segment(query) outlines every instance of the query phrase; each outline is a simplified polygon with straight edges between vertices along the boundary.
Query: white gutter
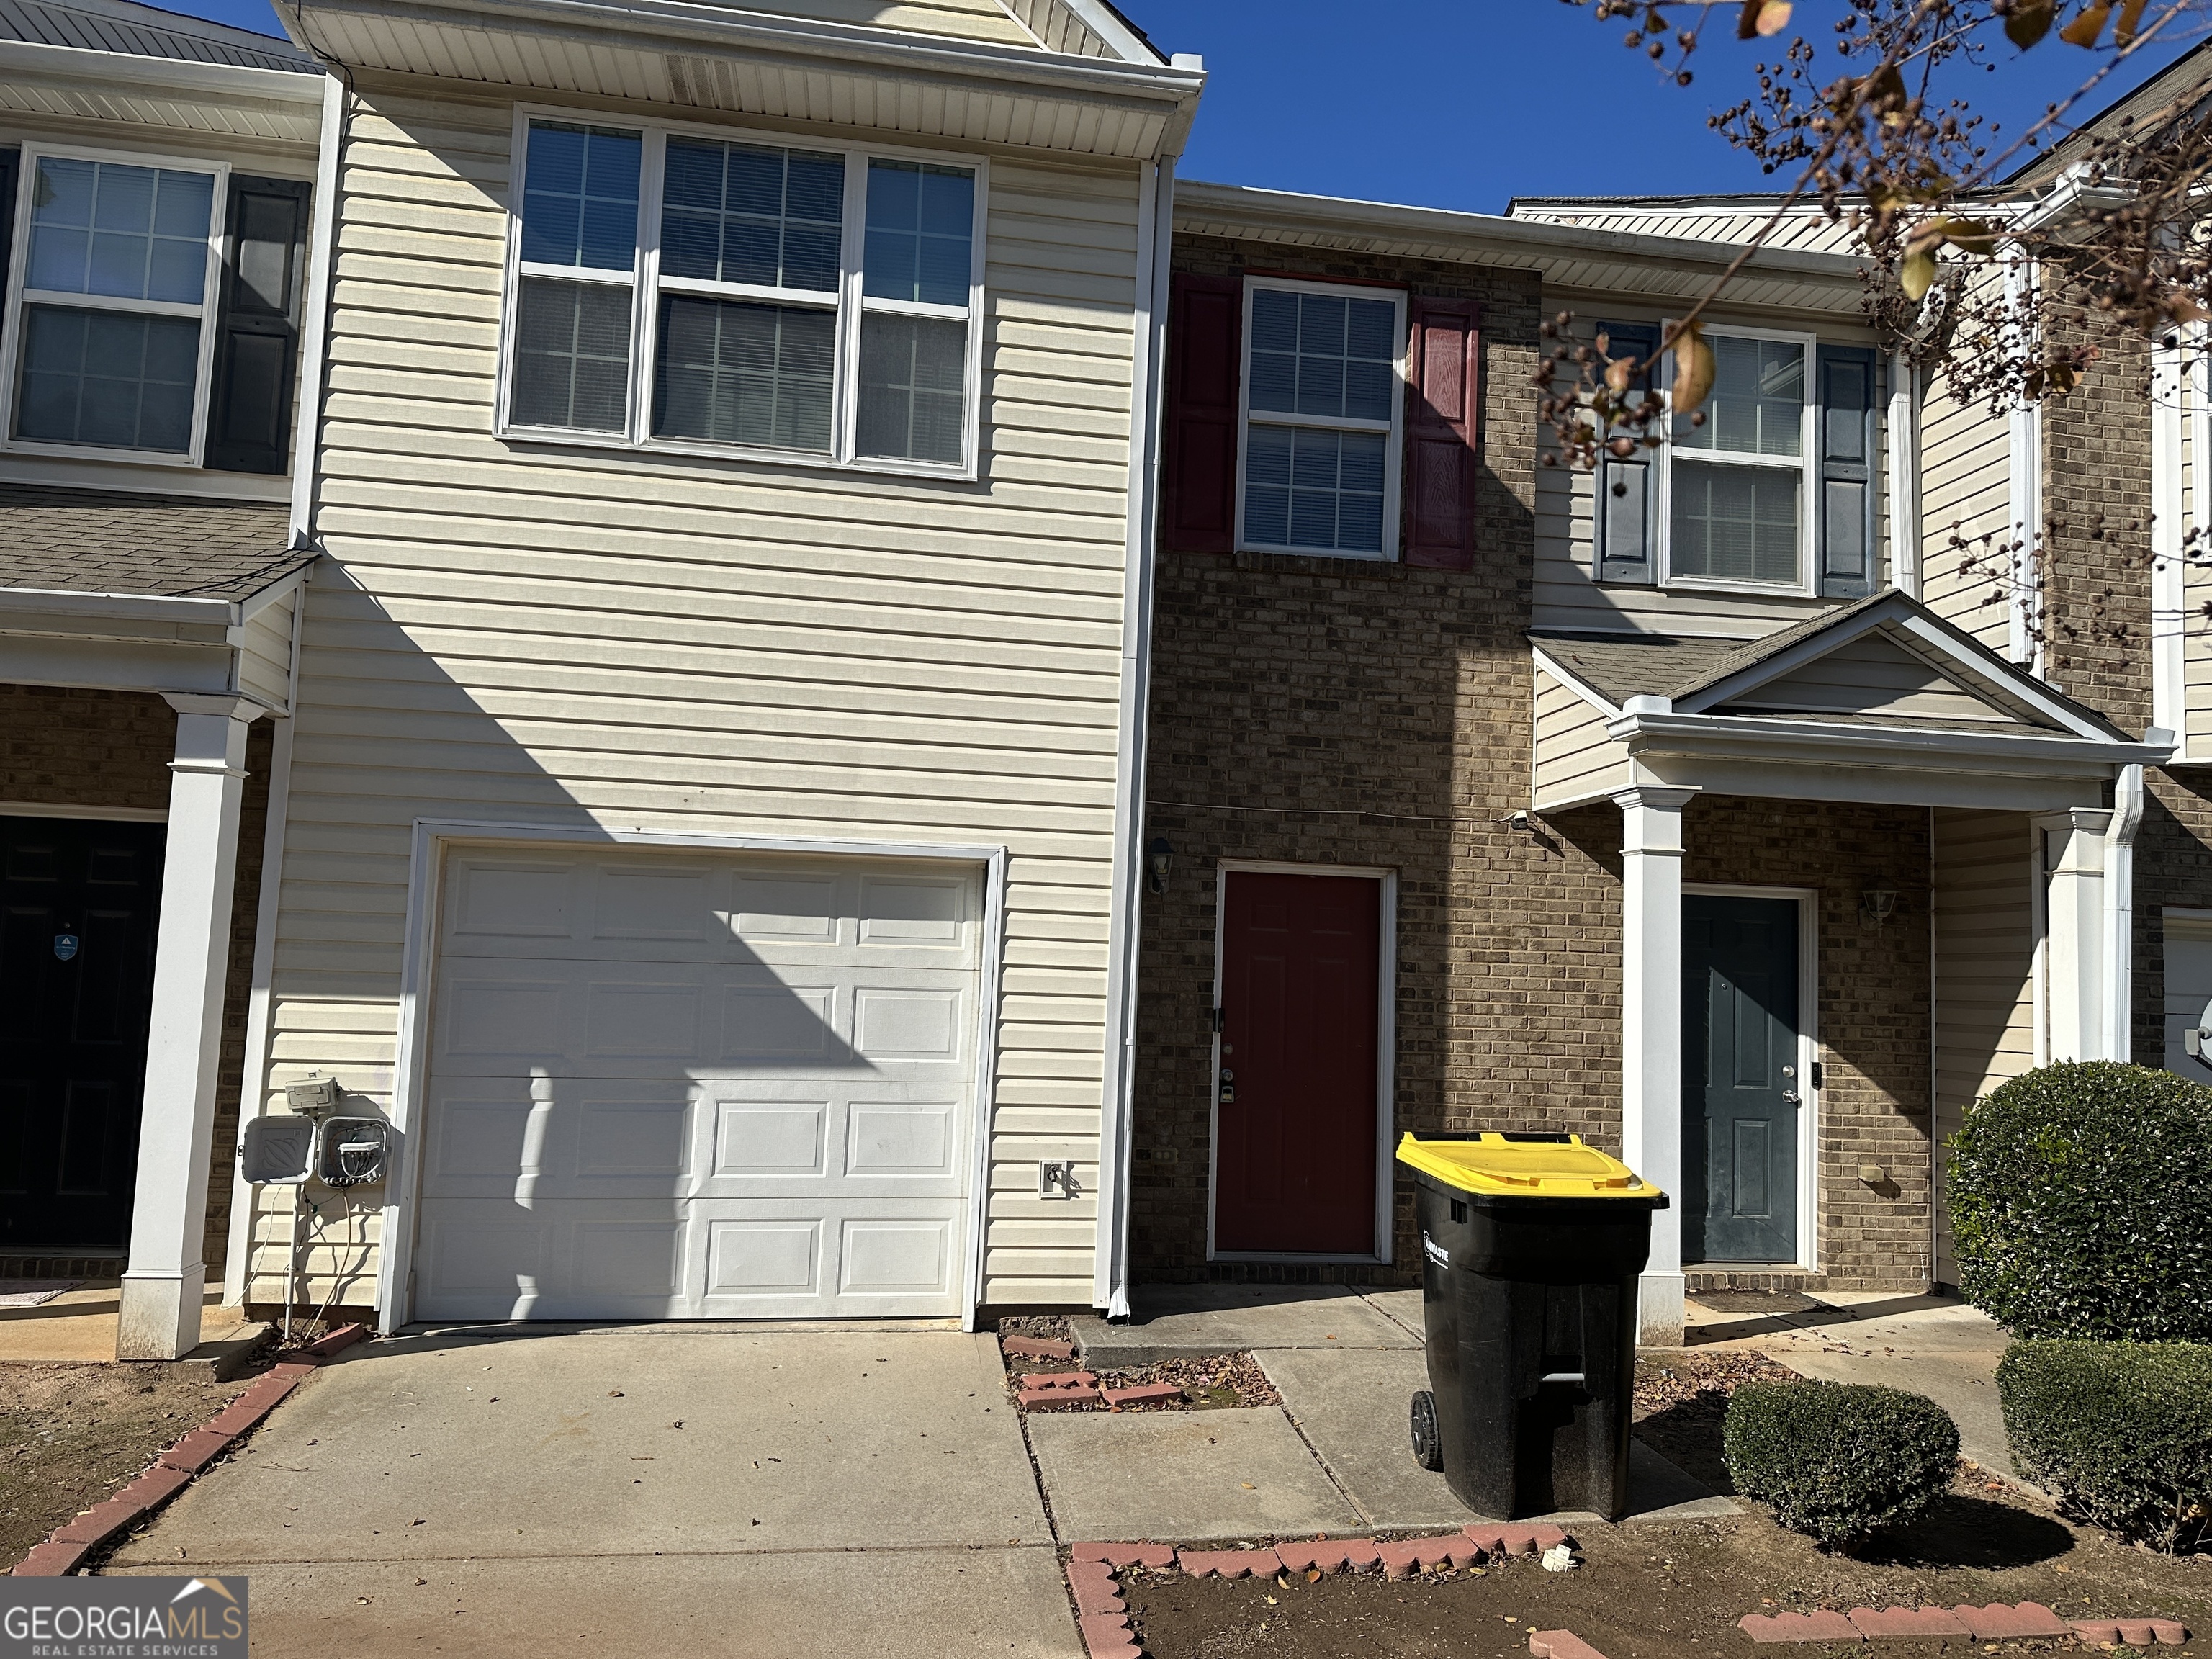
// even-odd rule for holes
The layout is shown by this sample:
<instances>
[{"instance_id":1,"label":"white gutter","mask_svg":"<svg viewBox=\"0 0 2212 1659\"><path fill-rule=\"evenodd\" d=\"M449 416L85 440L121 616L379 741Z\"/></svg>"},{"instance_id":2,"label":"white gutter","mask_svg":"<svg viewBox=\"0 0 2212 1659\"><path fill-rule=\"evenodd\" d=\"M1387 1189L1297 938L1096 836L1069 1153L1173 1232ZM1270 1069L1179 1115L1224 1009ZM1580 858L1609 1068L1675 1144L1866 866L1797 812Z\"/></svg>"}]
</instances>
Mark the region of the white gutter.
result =
<instances>
[{"instance_id":1,"label":"white gutter","mask_svg":"<svg viewBox=\"0 0 2212 1659\"><path fill-rule=\"evenodd\" d=\"M1115 865L1111 890L1103 1110L1098 1167L1093 1303L1112 1317L1127 1317L1129 1244L1129 1170L1133 1144L1137 998L1141 918L1149 657L1153 597L1162 376L1166 333L1175 157L1170 154L1145 170L1140 184L1138 285L1133 319L1133 386L1120 702L1117 722Z\"/></svg>"},{"instance_id":2,"label":"white gutter","mask_svg":"<svg viewBox=\"0 0 2212 1659\"><path fill-rule=\"evenodd\" d=\"M310 260L306 279L306 306L298 358L301 392L292 464L291 531L295 545L313 541L318 500L319 442L328 384L325 347L334 283L336 228L347 96L345 87L337 76L327 73L320 77L323 98L310 235Z\"/></svg>"},{"instance_id":3,"label":"white gutter","mask_svg":"<svg viewBox=\"0 0 2212 1659\"><path fill-rule=\"evenodd\" d=\"M2128 766L2165 763L2171 746L2115 739L2099 740L2058 733L2033 735L2001 730L1986 732L1907 726L1887 730L1741 715L1694 714L1641 707L1666 700L1632 697L1606 728L1609 738L1628 743L1632 752L1682 752L1674 745L1687 742L1705 750L1753 747L1765 752L1779 748L1833 751L1850 763L1882 764L1881 756L1910 757L1914 763L1946 755L2018 761L2038 771L2046 763Z\"/></svg>"},{"instance_id":4,"label":"white gutter","mask_svg":"<svg viewBox=\"0 0 2212 1659\"><path fill-rule=\"evenodd\" d=\"M120 88L154 88L221 98L313 106L318 98L316 67L304 62L297 70L151 58L125 52L11 40L0 42L0 70L89 82L111 93Z\"/></svg>"},{"instance_id":5,"label":"white gutter","mask_svg":"<svg viewBox=\"0 0 2212 1659\"><path fill-rule=\"evenodd\" d=\"M280 16L316 11L474 32L519 27L540 35L549 28L575 40L665 52L672 43L690 43L714 52L738 50L830 59L842 67L868 66L909 79L935 76L1024 84L1036 89L1172 102L1193 110L1205 78L1203 70L924 36L870 27L748 12L685 0L475 0L465 6L428 0L285 0Z\"/></svg>"},{"instance_id":6,"label":"white gutter","mask_svg":"<svg viewBox=\"0 0 2212 1659\"><path fill-rule=\"evenodd\" d=\"M2120 769L2114 784L2114 808L2106 832L2104 887L2106 975L2101 1053L2105 1058L2124 1061L2132 1060L2133 851L2144 807L2144 766L2131 763ZM2145 732L2145 743L2172 744L2172 732L2154 726Z\"/></svg>"},{"instance_id":7,"label":"white gutter","mask_svg":"<svg viewBox=\"0 0 2212 1659\"><path fill-rule=\"evenodd\" d=\"M234 629L304 580L304 570L295 570L238 600L191 596L23 588L0 586L0 612L68 618L162 622Z\"/></svg>"}]
</instances>

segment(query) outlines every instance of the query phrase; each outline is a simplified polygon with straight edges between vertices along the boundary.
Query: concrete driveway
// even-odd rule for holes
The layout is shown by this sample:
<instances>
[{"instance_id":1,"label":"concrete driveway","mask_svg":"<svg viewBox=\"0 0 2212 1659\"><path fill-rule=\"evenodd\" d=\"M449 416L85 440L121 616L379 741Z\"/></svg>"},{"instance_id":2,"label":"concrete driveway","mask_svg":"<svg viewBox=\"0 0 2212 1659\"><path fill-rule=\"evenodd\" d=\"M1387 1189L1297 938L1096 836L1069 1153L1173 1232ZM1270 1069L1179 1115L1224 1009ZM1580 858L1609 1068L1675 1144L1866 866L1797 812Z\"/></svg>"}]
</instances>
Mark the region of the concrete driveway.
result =
<instances>
[{"instance_id":1,"label":"concrete driveway","mask_svg":"<svg viewBox=\"0 0 2212 1659\"><path fill-rule=\"evenodd\" d=\"M991 1337L934 1330L534 1327L454 1330L364 1346L315 1378L256 1433L246 1451L191 1487L107 1570L143 1574L228 1569L250 1577L257 1656L325 1651L335 1641L364 1652L720 1654L735 1659L847 1659L910 1653L921 1631L939 1655L1081 1659L1046 1516Z\"/></svg>"}]
</instances>

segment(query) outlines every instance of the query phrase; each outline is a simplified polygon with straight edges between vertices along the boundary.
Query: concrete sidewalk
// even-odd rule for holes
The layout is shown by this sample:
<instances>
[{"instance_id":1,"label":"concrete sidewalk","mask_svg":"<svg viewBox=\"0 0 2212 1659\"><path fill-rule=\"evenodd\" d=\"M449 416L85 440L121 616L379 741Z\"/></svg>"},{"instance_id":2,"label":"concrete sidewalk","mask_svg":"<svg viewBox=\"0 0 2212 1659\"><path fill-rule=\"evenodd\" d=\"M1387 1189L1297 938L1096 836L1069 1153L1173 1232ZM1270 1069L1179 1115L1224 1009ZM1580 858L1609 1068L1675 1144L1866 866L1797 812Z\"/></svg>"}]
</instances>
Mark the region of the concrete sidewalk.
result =
<instances>
[{"instance_id":1,"label":"concrete sidewalk","mask_svg":"<svg viewBox=\"0 0 2212 1659\"><path fill-rule=\"evenodd\" d=\"M1698 1346L1717 1345L1757 1348L1806 1376L1840 1382L1882 1384L1926 1395L1947 1410L1960 1430L1962 1455L2005 1476L2016 1474L1996 1388L1995 1373L2009 1337L1984 1312L1951 1297L1824 1291L1811 1295L1776 1298L1773 1311L1751 1310L1752 1297L1713 1297L1718 1306L1692 1308L1692 1342Z\"/></svg>"},{"instance_id":2,"label":"concrete sidewalk","mask_svg":"<svg viewBox=\"0 0 2212 1659\"><path fill-rule=\"evenodd\" d=\"M316 1376L261 1428L244 1452L187 1491L108 1571L143 1573L232 1570L251 1577L256 1656L324 1653L336 1642L372 1655L416 1650L508 1655L530 1649L758 1659L851 1659L912 1653L922 1632L937 1655L1081 1659L1052 1538L991 1337L940 1331L860 1331L849 1327L791 1330L485 1328L367 1344Z\"/></svg>"}]
</instances>

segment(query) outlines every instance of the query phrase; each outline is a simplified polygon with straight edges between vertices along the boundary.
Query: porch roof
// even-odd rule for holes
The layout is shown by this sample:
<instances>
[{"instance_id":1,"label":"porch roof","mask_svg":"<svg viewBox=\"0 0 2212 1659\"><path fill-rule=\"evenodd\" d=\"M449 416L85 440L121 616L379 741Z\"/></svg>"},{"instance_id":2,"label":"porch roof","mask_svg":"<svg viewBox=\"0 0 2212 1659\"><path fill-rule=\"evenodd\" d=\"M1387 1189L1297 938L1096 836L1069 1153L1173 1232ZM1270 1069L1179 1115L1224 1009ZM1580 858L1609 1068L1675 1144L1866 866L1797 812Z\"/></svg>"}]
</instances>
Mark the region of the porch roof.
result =
<instances>
[{"instance_id":1,"label":"porch roof","mask_svg":"<svg viewBox=\"0 0 2212 1659\"><path fill-rule=\"evenodd\" d=\"M1905 593L1877 593L1753 641L1651 635L1530 631L1538 692L1532 806L1556 811L1650 783L1730 794L2033 810L2095 805L2120 766L2162 763L2171 753L2170 734L2154 731L2135 741L2101 715L2010 663Z\"/></svg>"},{"instance_id":2,"label":"porch roof","mask_svg":"<svg viewBox=\"0 0 2212 1659\"><path fill-rule=\"evenodd\" d=\"M21 484L0 484L0 603L18 597L4 591L242 601L280 582L313 560L315 551L289 547L289 514L283 505Z\"/></svg>"}]
</instances>

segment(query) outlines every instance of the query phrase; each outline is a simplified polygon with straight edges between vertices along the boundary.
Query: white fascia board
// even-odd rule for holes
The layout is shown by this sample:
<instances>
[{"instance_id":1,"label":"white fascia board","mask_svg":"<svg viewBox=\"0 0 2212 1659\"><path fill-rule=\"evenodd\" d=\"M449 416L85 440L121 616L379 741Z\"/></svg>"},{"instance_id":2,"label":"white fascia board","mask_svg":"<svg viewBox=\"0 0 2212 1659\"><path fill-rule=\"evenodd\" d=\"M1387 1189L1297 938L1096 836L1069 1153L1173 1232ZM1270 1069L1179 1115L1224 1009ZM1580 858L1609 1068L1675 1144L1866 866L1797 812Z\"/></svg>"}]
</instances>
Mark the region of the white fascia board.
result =
<instances>
[{"instance_id":1,"label":"white fascia board","mask_svg":"<svg viewBox=\"0 0 2212 1659\"><path fill-rule=\"evenodd\" d=\"M152 58L122 52L22 41L0 41L0 73L18 72L94 82L105 85L284 103L314 107L321 103L321 76L308 65L297 71Z\"/></svg>"},{"instance_id":2,"label":"white fascia board","mask_svg":"<svg viewBox=\"0 0 2212 1659\"><path fill-rule=\"evenodd\" d=\"M1194 106L1206 78L1203 71L933 37L899 34L865 27L740 11L687 0L476 0L465 8L420 0L357 0L357 3L292 3L283 7L295 16L311 11L352 11L380 18L400 18L470 32L506 29L526 35L556 31L587 45L631 46L663 53L675 42L712 52L749 51L810 58L826 70L849 70L862 64L899 77L926 74L1023 86L1036 90Z\"/></svg>"},{"instance_id":3,"label":"white fascia board","mask_svg":"<svg viewBox=\"0 0 2212 1659\"><path fill-rule=\"evenodd\" d=\"M303 566L240 600L101 592L0 587L0 630L35 633L40 618L58 621L104 620L167 623L228 629L237 626L303 582L307 568Z\"/></svg>"},{"instance_id":4,"label":"white fascia board","mask_svg":"<svg viewBox=\"0 0 2212 1659\"><path fill-rule=\"evenodd\" d=\"M1061 5L1127 61L1143 64L1160 64L1164 61L1158 52L1136 34L1109 5L1099 3L1099 0L1056 0Z\"/></svg>"},{"instance_id":5,"label":"white fascia board","mask_svg":"<svg viewBox=\"0 0 2212 1659\"><path fill-rule=\"evenodd\" d=\"M1899 764L1925 765L1948 756L1962 761L1986 759L2014 763L2033 771L2068 771L2131 764L2160 765L2172 750L2169 744L2022 732L1965 732L1902 725L1896 730L1872 730L1804 720L1765 720L1741 715L1675 714L1625 714L1607 725L1609 737L1629 744L1632 754L1655 750L1674 753L1730 752L1752 748L1778 760L1813 759L1831 756L1861 764L1881 764L1887 755Z\"/></svg>"},{"instance_id":6,"label":"white fascia board","mask_svg":"<svg viewBox=\"0 0 2212 1659\"><path fill-rule=\"evenodd\" d=\"M1741 250L1738 245L1431 208L1178 179L1176 213L1249 224L1252 228L1304 227L1369 234L1411 234L1432 241L1463 241L1496 260L1534 269L1561 260L1617 263L1626 279L1638 270L1669 270L1703 277L1720 275ZM1745 262L1741 276L1796 283L1832 292L1838 309L1845 300L1856 309L1863 293L1862 273L1869 263L1856 256L1800 250L1761 248Z\"/></svg>"},{"instance_id":7,"label":"white fascia board","mask_svg":"<svg viewBox=\"0 0 2212 1659\"><path fill-rule=\"evenodd\" d=\"M1581 699L1609 719L1618 718L1622 712L1620 707L1584 681L1563 667L1540 645L1532 644L1532 659L1536 668L1550 676Z\"/></svg>"}]
</instances>

